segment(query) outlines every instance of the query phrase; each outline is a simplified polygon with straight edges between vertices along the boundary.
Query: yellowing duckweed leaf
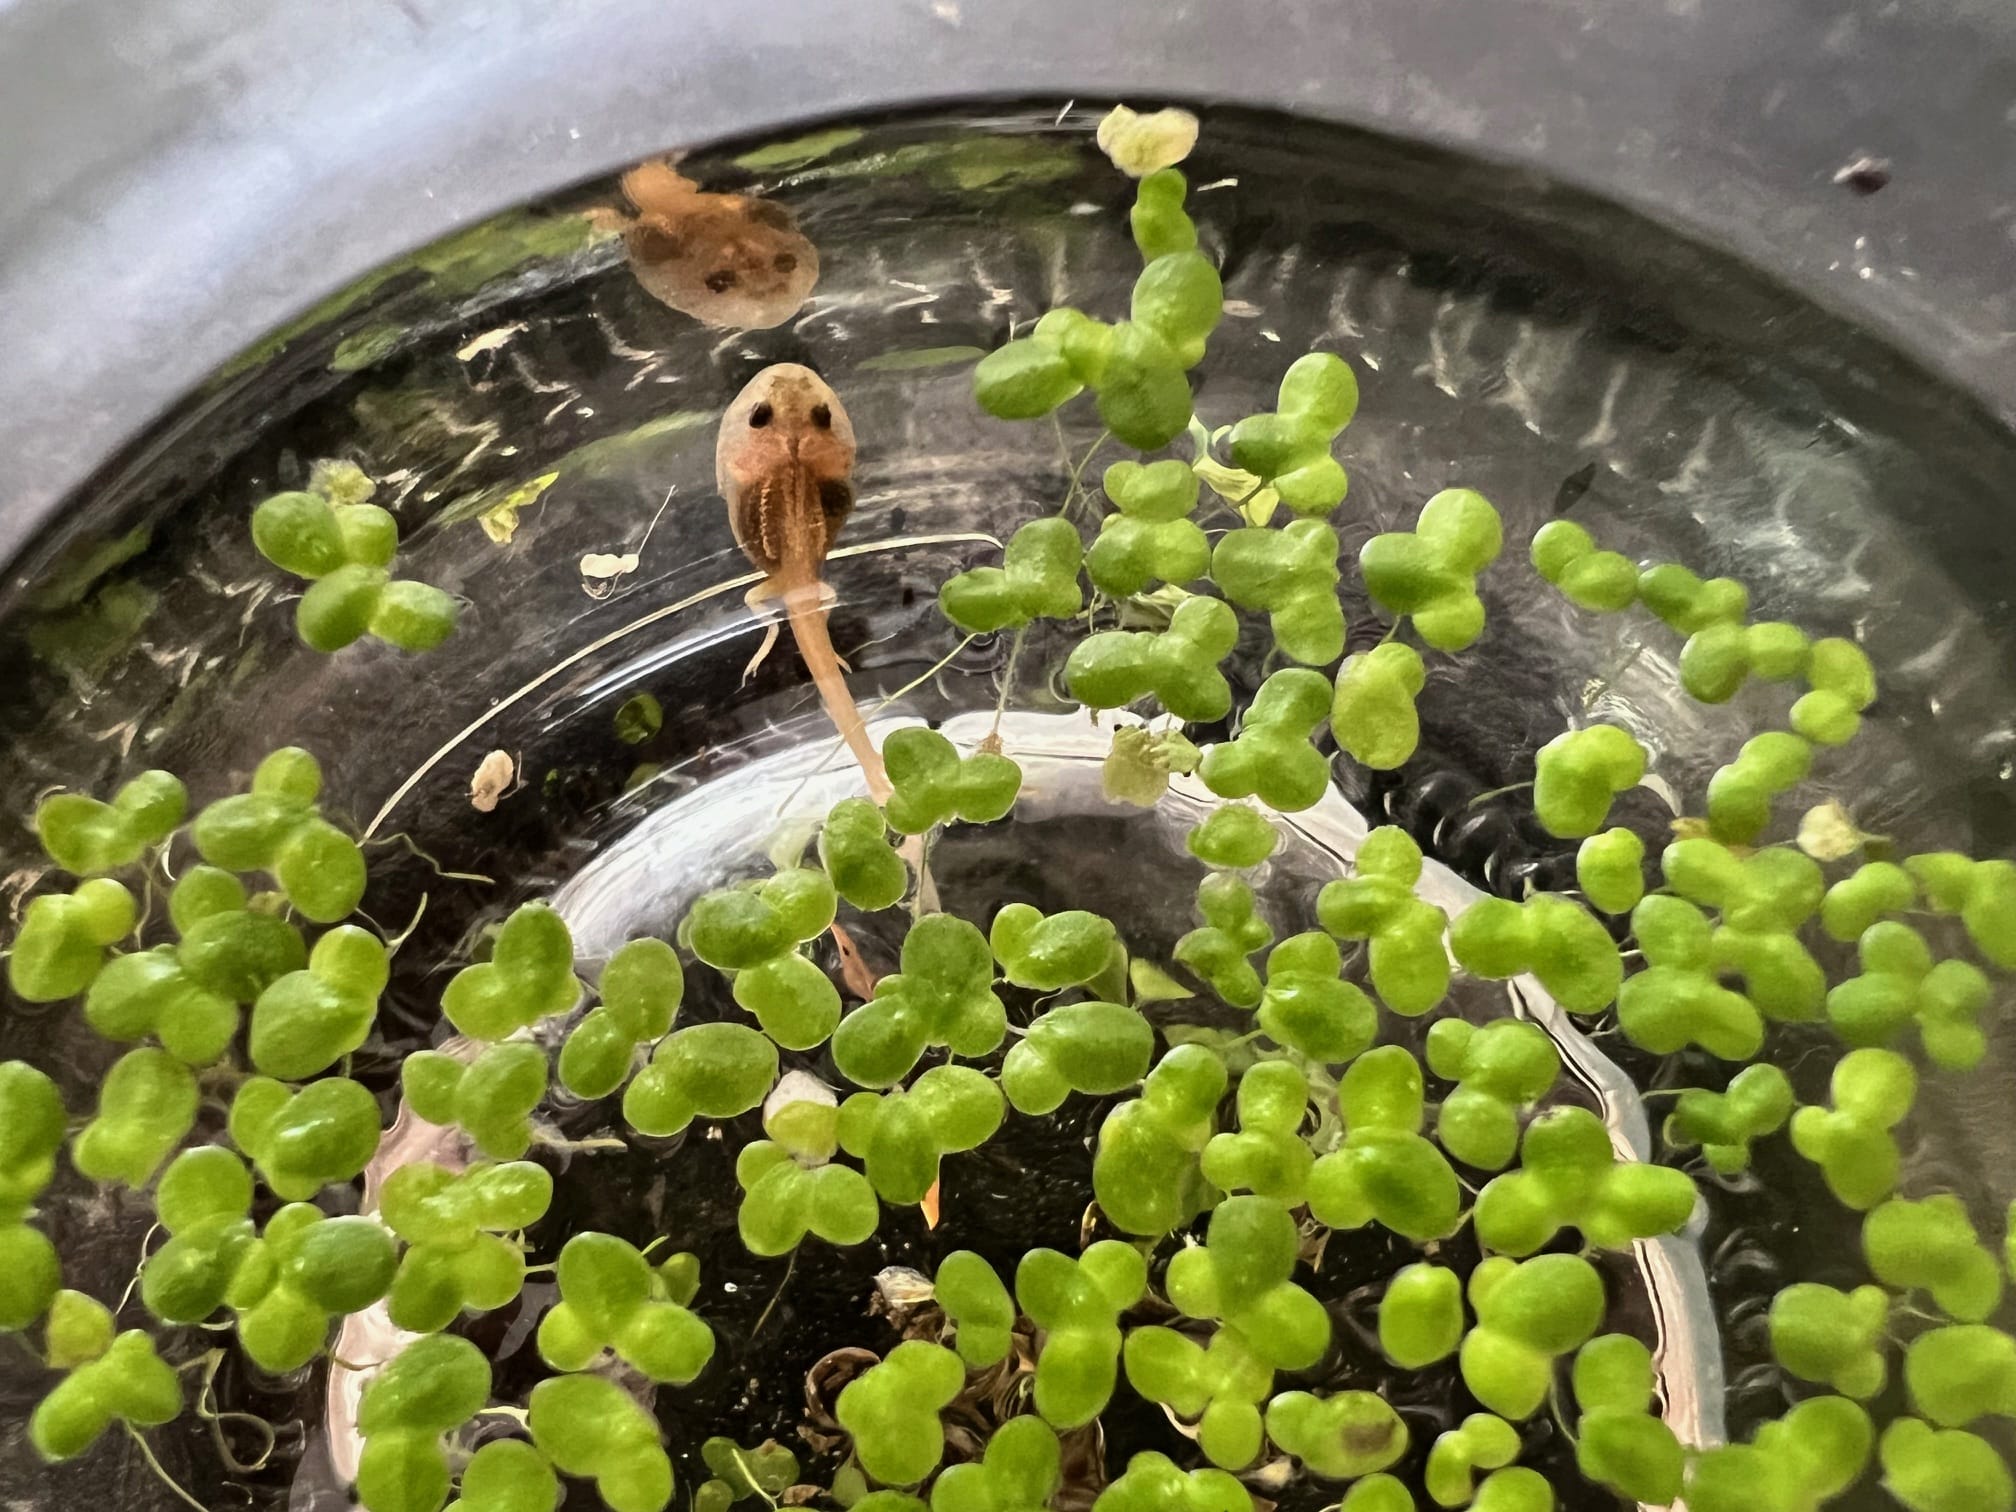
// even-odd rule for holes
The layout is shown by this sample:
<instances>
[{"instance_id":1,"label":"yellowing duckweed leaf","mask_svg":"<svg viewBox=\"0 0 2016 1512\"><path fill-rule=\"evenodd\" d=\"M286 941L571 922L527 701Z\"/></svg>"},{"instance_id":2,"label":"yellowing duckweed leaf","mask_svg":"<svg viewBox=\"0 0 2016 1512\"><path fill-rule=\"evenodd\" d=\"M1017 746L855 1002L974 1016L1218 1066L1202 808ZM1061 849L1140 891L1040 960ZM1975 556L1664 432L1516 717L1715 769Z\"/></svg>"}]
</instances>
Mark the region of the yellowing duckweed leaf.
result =
<instances>
[{"instance_id":1,"label":"yellowing duckweed leaf","mask_svg":"<svg viewBox=\"0 0 2016 1512\"><path fill-rule=\"evenodd\" d=\"M1261 487L1259 476L1220 462L1211 454L1212 434L1193 416L1188 433L1196 452L1192 470L1219 498L1236 510L1249 525L1265 526L1280 503L1278 493L1271 487ZM1221 428L1218 434L1222 436L1227 428Z\"/></svg>"},{"instance_id":2,"label":"yellowing duckweed leaf","mask_svg":"<svg viewBox=\"0 0 2016 1512\"><path fill-rule=\"evenodd\" d=\"M1102 785L1107 799L1152 808L1167 790L1171 771L1187 774L1197 769L1202 754L1180 731L1169 730L1154 735L1141 726L1121 726L1115 729L1112 746L1102 766Z\"/></svg>"},{"instance_id":3,"label":"yellowing duckweed leaf","mask_svg":"<svg viewBox=\"0 0 2016 1512\"><path fill-rule=\"evenodd\" d=\"M1134 595L1117 603L1118 628L1129 630L1150 629L1159 631L1167 629L1177 609L1195 594L1177 585L1166 583L1151 592Z\"/></svg>"},{"instance_id":4,"label":"yellowing duckweed leaf","mask_svg":"<svg viewBox=\"0 0 2016 1512\"><path fill-rule=\"evenodd\" d=\"M1187 999L1197 995L1160 967L1149 961L1137 958L1130 963L1129 978L1135 1002L1139 1003Z\"/></svg>"},{"instance_id":5,"label":"yellowing duckweed leaf","mask_svg":"<svg viewBox=\"0 0 2016 1512\"><path fill-rule=\"evenodd\" d=\"M519 524L519 511L535 503L560 475L557 471L544 474L505 492L501 497L485 506L475 517L486 535L493 541L501 544L508 543L514 536Z\"/></svg>"},{"instance_id":6,"label":"yellowing duckweed leaf","mask_svg":"<svg viewBox=\"0 0 2016 1512\"><path fill-rule=\"evenodd\" d=\"M1097 127L1097 144L1119 170L1137 179L1182 162L1195 146L1199 131L1198 117L1185 109L1167 108L1144 114L1117 104Z\"/></svg>"},{"instance_id":7,"label":"yellowing duckweed leaf","mask_svg":"<svg viewBox=\"0 0 2016 1512\"><path fill-rule=\"evenodd\" d=\"M1193 464L1193 470L1212 491L1229 504L1252 526L1265 526L1271 518L1279 503L1278 493L1271 487L1262 487L1256 475L1204 456Z\"/></svg>"},{"instance_id":8,"label":"yellowing duckweed leaf","mask_svg":"<svg viewBox=\"0 0 2016 1512\"><path fill-rule=\"evenodd\" d=\"M1156 735L1156 745L1171 772L1186 775L1196 771L1202 760L1202 751L1179 730L1171 728Z\"/></svg>"},{"instance_id":9,"label":"yellowing duckweed leaf","mask_svg":"<svg viewBox=\"0 0 2016 1512\"><path fill-rule=\"evenodd\" d=\"M377 483L354 462L342 459L321 459L311 465L308 490L320 494L333 505L353 505L369 501L376 493Z\"/></svg>"},{"instance_id":10,"label":"yellowing duckweed leaf","mask_svg":"<svg viewBox=\"0 0 2016 1512\"><path fill-rule=\"evenodd\" d=\"M1154 750L1152 737L1140 726L1123 726L1115 730L1111 748L1102 766L1102 788L1108 800L1149 808L1157 804L1169 786L1169 768Z\"/></svg>"},{"instance_id":11,"label":"yellowing duckweed leaf","mask_svg":"<svg viewBox=\"0 0 2016 1512\"><path fill-rule=\"evenodd\" d=\"M1821 862L1839 861L1859 853L1870 838L1856 826L1847 810L1837 799L1810 809L1802 818L1797 833L1797 846L1810 857Z\"/></svg>"}]
</instances>

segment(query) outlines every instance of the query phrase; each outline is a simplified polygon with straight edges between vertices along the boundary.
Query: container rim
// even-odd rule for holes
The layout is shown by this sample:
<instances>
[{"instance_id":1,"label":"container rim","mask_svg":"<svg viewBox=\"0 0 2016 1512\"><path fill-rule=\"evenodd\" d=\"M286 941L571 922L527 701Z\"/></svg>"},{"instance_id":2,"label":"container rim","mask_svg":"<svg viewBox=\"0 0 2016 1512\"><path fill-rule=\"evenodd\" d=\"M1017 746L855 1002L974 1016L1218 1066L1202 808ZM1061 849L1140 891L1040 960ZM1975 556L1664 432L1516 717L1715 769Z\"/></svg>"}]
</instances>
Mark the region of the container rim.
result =
<instances>
[{"instance_id":1,"label":"container rim","mask_svg":"<svg viewBox=\"0 0 2016 1512\"><path fill-rule=\"evenodd\" d=\"M467 224L669 148L782 131L819 120L1011 97L1207 101L1291 112L1497 160L1597 194L1753 264L1778 282L1876 334L2016 425L2016 153L2011 146L2016 9L1978 0L1873 9L1843 0L1621 6L1600 0L1105 0L1095 14L1067 0L774 0L721 13L661 0L388 0L375 4L276 7L231 0L16 0L0 7L0 308L0 560L11 561L101 466L242 349L376 266ZM1836 176L1864 156L1887 161L1891 183L1867 195Z\"/></svg>"}]
</instances>

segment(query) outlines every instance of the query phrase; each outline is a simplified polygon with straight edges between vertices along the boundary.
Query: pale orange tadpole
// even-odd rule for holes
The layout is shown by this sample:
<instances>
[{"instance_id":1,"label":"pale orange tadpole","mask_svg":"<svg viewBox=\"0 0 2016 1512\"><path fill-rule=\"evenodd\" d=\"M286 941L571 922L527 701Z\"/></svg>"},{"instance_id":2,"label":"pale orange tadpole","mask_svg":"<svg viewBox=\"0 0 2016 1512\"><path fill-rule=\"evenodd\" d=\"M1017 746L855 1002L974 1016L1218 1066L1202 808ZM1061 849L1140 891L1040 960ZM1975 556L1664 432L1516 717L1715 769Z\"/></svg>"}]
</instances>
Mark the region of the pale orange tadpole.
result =
<instances>
[{"instance_id":1,"label":"pale orange tadpole","mask_svg":"<svg viewBox=\"0 0 2016 1512\"><path fill-rule=\"evenodd\" d=\"M829 716L859 763L875 802L884 802L891 792L880 755L870 741L828 633L823 565L853 505L852 473L856 447L852 425L836 394L818 375L802 365L787 363L766 367L748 383L724 413L717 439L717 485L728 506L732 532L748 559L766 578L747 595L752 609L767 599L780 598L801 656L818 689ZM768 653L777 635L774 623L745 673L745 681Z\"/></svg>"},{"instance_id":2,"label":"pale orange tadpole","mask_svg":"<svg viewBox=\"0 0 2016 1512\"><path fill-rule=\"evenodd\" d=\"M625 250L640 285L655 298L710 325L735 329L768 329L788 320L804 305L819 277L819 254L785 206L752 195L705 191L664 160L644 163L624 175L621 188L637 212L624 228Z\"/></svg>"}]
</instances>

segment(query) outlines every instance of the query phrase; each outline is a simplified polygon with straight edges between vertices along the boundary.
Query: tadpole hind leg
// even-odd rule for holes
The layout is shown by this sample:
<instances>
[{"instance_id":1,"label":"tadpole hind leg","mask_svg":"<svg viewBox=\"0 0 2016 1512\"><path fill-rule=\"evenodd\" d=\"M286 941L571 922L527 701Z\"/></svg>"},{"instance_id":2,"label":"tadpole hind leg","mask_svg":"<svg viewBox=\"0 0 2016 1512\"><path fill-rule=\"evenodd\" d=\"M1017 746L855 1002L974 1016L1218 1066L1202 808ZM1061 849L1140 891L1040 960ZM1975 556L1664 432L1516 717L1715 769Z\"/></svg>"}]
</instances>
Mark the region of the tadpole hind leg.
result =
<instances>
[{"instance_id":1,"label":"tadpole hind leg","mask_svg":"<svg viewBox=\"0 0 2016 1512\"><path fill-rule=\"evenodd\" d=\"M780 636L780 624L773 617L766 626L763 637L757 649L747 663L741 676L741 685L747 685L773 650Z\"/></svg>"},{"instance_id":2,"label":"tadpole hind leg","mask_svg":"<svg viewBox=\"0 0 2016 1512\"><path fill-rule=\"evenodd\" d=\"M740 679L745 687L774 650L781 634L783 612L772 604L778 593L769 582L754 586L745 597L745 603L753 615L766 620L763 639L747 664ZM837 594L830 584L820 583L822 608L829 610L837 601ZM833 659L843 672L852 675L853 669L849 661L835 650Z\"/></svg>"},{"instance_id":3,"label":"tadpole hind leg","mask_svg":"<svg viewBox=\"0 0 2016 1512\"><path fill-rule=\"evenodd\" d=\"M775 596L771 585L768 581L755 585L745 597L745 603L752 614L765 621L763 639L745 667L741 677L741 685L746 686L773 651L780 637L782 625L781 611L769 601Z\"/></svg>"}]
</instances>

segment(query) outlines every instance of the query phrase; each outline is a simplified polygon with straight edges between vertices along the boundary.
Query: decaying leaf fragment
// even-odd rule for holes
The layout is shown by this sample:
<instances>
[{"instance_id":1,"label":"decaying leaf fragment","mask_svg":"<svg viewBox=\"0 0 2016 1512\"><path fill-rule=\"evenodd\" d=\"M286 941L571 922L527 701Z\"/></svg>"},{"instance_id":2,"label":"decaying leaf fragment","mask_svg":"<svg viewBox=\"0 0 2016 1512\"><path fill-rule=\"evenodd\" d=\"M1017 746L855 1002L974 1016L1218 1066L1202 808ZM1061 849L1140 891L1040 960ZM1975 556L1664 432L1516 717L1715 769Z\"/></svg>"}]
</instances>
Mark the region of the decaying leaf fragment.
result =
<instances>
[{"instance_id":1,"label":"decaying leaf fragment","mask_svg":"<svg viewBox=\"0 0 2016 1512\"><path fill-rule=\"evenodd\" d=\"M377 483L354 462L340 459L321 459L312 464L308 491L322 494L333 505L347 505L367 502L375 495Z\"/></svg>"},{"instance_id":2,"label":"decaying leaf fragment","mask_svg":"<svg viewBox=\"0 0 2016 1512\"><path fill-rule=\"evenodd\" d=\"M556 470L541 475L507 492L494 503L482 509L476 517L480 527L489 539L499 544L506 544L514 537L519 524L519 514L521 510L534 504L560 475Z\"/></svg>"},{"instance_id":3,"label":"decaying leaf fragment","mask_svg":"<svg viewBox=\"0 0 2016 1512\"><path fill-rule=\"evenodd\" d=\"M1825 862L1841 861L1860 853L1873 837L1860 830L1847 810L1838 800L1830 800L1807 811L1798 826L1797 843L1799 849L1815 860Z\"/></svg>"},{"instance_id":4,"label":"decaying leaf fragment","mask_svg":"<svg viewBox=\"0 0 2016 1512\"><path fill-rule=\"evenodd\" d=\"M670 489L647 525L645 532L634 550L618 552L590 552L580 558L578 568L583 580L583 589L592 598L599 600L606 598L616 591L620 578L636 571L641 561L641 554L676 491L676 486Z\"/></svg>"},{"instance_id":5,"label":"decaying leaf fragment","mask_svg":"<svg viewBox=\"0 0 2016 1512\"><path fill-rule=\"evenodd\" d=\"M470 787L471 805L479 812L492 812L512 788L516 774L516 763L510 754L500 749L491 751L479 764L471 778Z\"/></svg>"},{"instance_id":6,"label":"decaying leaf fragment","mask_svg":"<svg viewBox=\"0 0 2016 1512\"><path fill-rule=\"evenodd\" d=\"M1140 726L1128 725L1116 728L1111 749L1102 766L1102 784L1107 799L1152 808L1168 789L1171 771L1186 774L1194 770L1202 756L1194 744L1175 729L1155 734Z\"/></svg>"},{"instance_id":7,"label":"decaying leaf fragment","mask_svg":"<svg viewBox=\"0 0 2016 1512\"><path fill-rule=\"evenodd\" d=\"M635 571L639 564L640 558L637 552L621 553L596 552L585 554L579 561L579 570L584 579L598 580L614 578Z\"/></svg>"}]
</instances>

